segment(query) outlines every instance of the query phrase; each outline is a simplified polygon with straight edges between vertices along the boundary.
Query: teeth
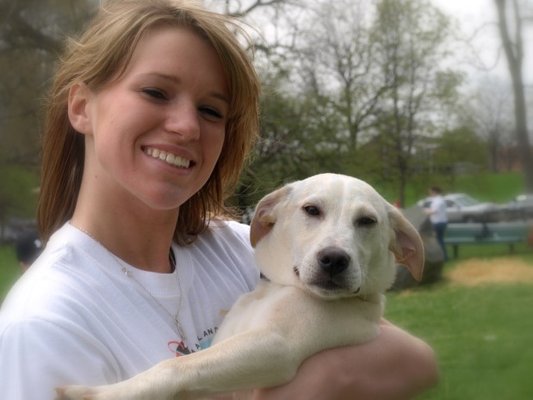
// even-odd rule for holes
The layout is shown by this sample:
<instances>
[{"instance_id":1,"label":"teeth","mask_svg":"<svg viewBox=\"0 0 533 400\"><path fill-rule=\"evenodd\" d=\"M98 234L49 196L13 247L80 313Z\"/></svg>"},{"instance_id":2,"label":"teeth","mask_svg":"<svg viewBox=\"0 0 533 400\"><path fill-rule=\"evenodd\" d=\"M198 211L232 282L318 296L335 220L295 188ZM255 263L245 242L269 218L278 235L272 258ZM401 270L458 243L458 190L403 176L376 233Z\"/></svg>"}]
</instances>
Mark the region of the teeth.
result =
<instances>
[{"instance_id":1,"label":"teeth","mask_svg":"<svg viewBox=\"0 0 533 400\"><path fill-rule=\"evenodd\" d=\"M165 162L171 165L184 168L188 168L190 165L190 160L185 159L176 155L157 149L151 148L147 148L145 151L146 154L154 158Z\"/></svg>"}]
</instances>

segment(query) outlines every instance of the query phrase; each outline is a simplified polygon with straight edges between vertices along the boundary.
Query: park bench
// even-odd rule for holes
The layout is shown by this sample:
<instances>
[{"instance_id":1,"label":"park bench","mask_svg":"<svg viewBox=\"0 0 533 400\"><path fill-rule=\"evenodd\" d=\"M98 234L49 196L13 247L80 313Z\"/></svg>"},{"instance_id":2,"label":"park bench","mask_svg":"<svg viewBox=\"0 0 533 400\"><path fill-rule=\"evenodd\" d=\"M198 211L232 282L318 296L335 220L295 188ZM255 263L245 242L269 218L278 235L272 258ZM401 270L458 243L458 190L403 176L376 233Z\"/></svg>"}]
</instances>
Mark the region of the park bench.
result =
<instances>
[{"instance_id":1,"label":"park bench","mask_svg":"<svg viewBox=\"0 0 533 400\"><path fill-rule=\"evenodd\" d=\"M520 221L512 221L514 222L472 223L449 223L446 230L444 239L445 244L453 246L453 255L456 259L458 255L458 247L461 245L474 244L508 244L510 253L514 251L514 244L527 242L529 234L533 227L532 222Z\"/></svg>"}]
</instances>

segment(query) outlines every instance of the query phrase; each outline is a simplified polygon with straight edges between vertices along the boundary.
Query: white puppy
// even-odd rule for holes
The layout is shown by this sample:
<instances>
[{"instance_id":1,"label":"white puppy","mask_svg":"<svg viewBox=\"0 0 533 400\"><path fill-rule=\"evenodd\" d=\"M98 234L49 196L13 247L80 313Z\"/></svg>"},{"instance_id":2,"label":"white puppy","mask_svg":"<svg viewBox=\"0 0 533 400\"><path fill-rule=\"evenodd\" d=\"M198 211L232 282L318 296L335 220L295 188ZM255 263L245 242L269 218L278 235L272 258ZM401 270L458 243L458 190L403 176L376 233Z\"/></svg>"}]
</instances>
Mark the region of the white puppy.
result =
<instances>
[{"instance_id":1,"label":"white puppy","mask_svg":"<svg viewBox=\"0 0 533 400\"><path fill-rule=\"evenodd\" d=\"M383 294L392 283L395 275L396 260L408 267L415 278L420 280L424 263L422 242L417 232L395 207L389 204L367 183L351 177L332 174L322 174L289 184L263 198L258 205L251 226L251 238L262 273L268 280L262 281L255 291L241 297L228 314L218 332L213 345L204 351L162 362L149 370L121 383L94 388L70 387L61 390L63 399L100 399L119 400L194 399L210 395L282 384L290 380L306 357L325 349L364 342L376 336L383 309Z\"/></svg>"}]
</instances>

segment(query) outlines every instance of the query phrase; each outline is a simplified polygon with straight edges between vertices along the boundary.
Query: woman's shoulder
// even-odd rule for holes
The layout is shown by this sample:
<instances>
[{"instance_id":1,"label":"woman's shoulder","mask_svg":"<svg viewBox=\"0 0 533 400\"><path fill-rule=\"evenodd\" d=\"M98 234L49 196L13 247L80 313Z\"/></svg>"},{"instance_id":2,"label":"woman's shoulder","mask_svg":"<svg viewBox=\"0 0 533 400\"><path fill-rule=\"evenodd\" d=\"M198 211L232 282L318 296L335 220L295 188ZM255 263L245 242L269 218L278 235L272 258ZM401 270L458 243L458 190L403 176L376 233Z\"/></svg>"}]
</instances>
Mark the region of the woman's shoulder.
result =
<instances>
[{"instance_id":1,"label":"woman's shoulder","mask_svg":"<svg viewBox=\"0 0 533 400\"><path fill-rule=\"evenodd\" d=\"M236 250L241 251L246 250L251 252L252 248L249 237L250 232L250 228L248 225L232 220L221 220L219 219L211 221L207 230L203 238L209 240L220 242L221 241L228 245L236 248Z\"/></svg>"},{"instance_id":2,"label":"woman's shoulder","mask_svg":"<svg viewBox=\"0 0 533 400\"><path fill-rule=\"evenodd\" d=\"M209 225L208 229L196 238L196 240L186 250L194 260L201 260L201 265L199 269L211 272L214 267L219 271L226 270L230 276L242 276L248 283L248 287L255 287L259 274L255 261L253 249L250 243L249 234L250 226L235 221L225 220L213 220Z\"/></svg>"},{"instance_id":3,"label":"woman's shoulder","mask_svg":"<svg viewBox=\"0 0 533 400\"><path fill-rule=\"evenodd\" d=\"M17 281L12 287L2 305L0 320L5 321L45 320L49 321L73 320L78 319L78 314L86 312L91 304L83 301L90 298L92 303L99 302L101 290L106 280L103 273L91 257L75 240L69 241L59 237L65 233L60 230L59 235L55 235L47 244L43 252L35 262Z\"/></svg>"},{"instance_id":4,"label":"woman's shoulder","mask_svg":"<svg viewBox=\"0 0 533 400\"><path fill-rule=\"evenodd\" d=\"M250 226L246 224L233 220L225 220L223 221L216 221L215 224L223 224L226 228L226 229L239 236L249 245Z\"/></svg>"},{"instance_id":5,"label":"woman's shoulder","mask_svg":"<svg viewBox=\"0 0 533 400\"><path fill-rule=\"evenodd\" d=\"M74 303L75 296L81 292L84 286L82 280L69 272L68 264L62 264L62 255L57 253L49 257L45 254L38 262L32 265L17 281L10 290L2 306L0 320L10 319L19 321L44 318L49 319L60 318L64 311L65 306L70 303Z\"/></svg>"}]
</instances>

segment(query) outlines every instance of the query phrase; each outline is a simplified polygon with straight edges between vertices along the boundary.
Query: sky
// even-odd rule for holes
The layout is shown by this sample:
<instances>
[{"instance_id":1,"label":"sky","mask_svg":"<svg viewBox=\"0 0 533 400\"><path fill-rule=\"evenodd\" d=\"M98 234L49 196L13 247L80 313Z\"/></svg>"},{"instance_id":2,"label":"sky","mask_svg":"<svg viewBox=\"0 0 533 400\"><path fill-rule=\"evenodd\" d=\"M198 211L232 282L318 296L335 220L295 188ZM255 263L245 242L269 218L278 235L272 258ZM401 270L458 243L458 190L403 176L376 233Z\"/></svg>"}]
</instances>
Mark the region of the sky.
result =
<instances>
[{"instance_id":1,"label":"sky","mask_svg":"<svg viewBox=\"0 0 533 400\"><path fill-rule=\"evenodd\" d=\"M457 36L453 44L454 48L458 54L454 66L468 73L470 78L470 83L474 86L478 85L478 79L484 83L486 78L494 77L505 82L510 82L510 76L498 29L496 7L494 0L428 0L455 19L462 33L457 32ZM525 57L523 67L524 82L529 92L533 91L533 21L523 26L523 37ZM268 26L268 22L260 19L252 22L259 26ZM519 0L527 4L533 15L533 0ZM468 42L464 38L472 38Z\"/></svg>"},{"instance_id":2,"label":"sky","mask_svg":"<svg viewBox=\"0 0 533 400\"><path fill-rule=\"evenodd\" d=\"M457 19L466 37L473 37L471 57L466 68L469 72L476 76L486 73L494 74L501 78L506 80L510 79L505 57L501 44L497 24L496 7L493 0L431 0L434 4ZM523 67L525 85L533 86L533 26L530 27L524 27L523 38L525 57ZM483 71L482 65L490 70ZM525 0L531 5L533 0ZM472 55L479 54L479 58Z\"/></svg>"}]
</instances>

